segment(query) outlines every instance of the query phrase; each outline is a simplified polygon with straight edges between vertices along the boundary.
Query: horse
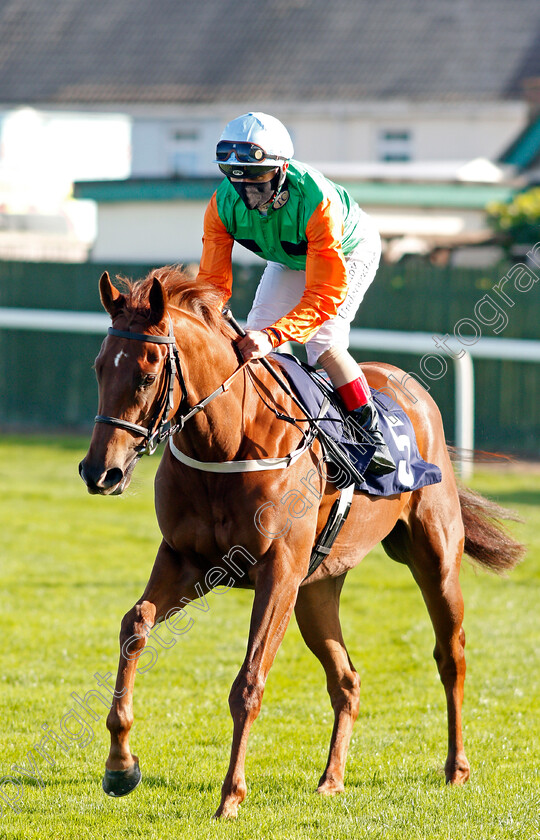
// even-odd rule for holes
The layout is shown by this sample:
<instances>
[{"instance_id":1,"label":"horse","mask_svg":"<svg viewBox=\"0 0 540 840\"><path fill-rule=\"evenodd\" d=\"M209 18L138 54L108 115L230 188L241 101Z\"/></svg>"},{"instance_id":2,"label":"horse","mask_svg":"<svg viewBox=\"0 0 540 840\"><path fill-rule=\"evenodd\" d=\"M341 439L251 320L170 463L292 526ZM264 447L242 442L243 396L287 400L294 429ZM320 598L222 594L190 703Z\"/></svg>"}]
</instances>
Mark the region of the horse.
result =
<instances>
[{"instance_id":1,"label":"horse","mask_svg":"<svg viewBox=\"0 0 540 840\"><path fill-rule=\"evenodd\" d=\"M235 347L236 335L222 314L222 293L217 287L187 278L177 266L156 269L138 283L127 280L121 292L104 272L99 282L100 298L112 322L95 363L100 405L87 454L78 468L90 494L117 495L127 489L137 460L170 433L155 479L155 507L162 538L145 591L121 621L118 676L107 723L111 740L102 787L114 797L130 793L141 779L138 758L130 752L129 733L134 720L132 702L137 663L151 628L164 620L172 633L178 632L184 606L218 583L253 588L254 594L246 656L230 691L229 704L234 726L230 760L215 817L235 818L247 792L244 767L249 732L260 710L266 680L294 609L303 640L324 667L334 718L328 760L316 790L324 796L344 791L344 770L352 729L359 710L360 680L347 651L340 626L339 597L347 574L379 542L391 559L408 566L422 593L435 632L434 656L447 701L448 745L445 773L447 783L458 786L468 781L470 770L463 743L461 715L465 674L463 601L458 575L463 552L487 570L502 573L516 566L524 550L503 528L500 519L512 517L509 512L456 482L438 407L424 388L413 379L407 387L415 402L400 393L397 399L412 419L421 458L441 467L442 482L385 498L355 491L350 513L329 555L313 574L307 576L312 549L340 492L337 481L319 467L323 457L320 439L306 440L300 409L259 362L243 363ZM399 382L400 370L388 364L366 363L362 367L371 386L382 391L391 373Z\"/></svg>"}]
</instances>

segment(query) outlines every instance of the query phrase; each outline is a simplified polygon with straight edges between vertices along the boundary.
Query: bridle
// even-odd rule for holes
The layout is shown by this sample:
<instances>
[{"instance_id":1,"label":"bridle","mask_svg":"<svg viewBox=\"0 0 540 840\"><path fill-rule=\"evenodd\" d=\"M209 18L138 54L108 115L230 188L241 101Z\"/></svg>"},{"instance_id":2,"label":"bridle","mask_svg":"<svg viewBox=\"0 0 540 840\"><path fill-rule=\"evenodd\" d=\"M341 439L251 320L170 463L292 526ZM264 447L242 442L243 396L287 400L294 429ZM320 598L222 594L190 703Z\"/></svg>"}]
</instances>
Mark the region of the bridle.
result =
<instances>
[{"instance_id":1,"label":"bridle","mask_svg":"<svg viewBox=\"0 0 540 840\"><path fill-rule=\"evenodd\" d=\"M103 423L132 432L144 438L145 442L136 448L139 455L148 454L153 454L159 444L170 434L169 427L169 417L174 405L174 388L176 376L178 378L182 393L181 405L187 402L187 389L181 368L180 361L173 330L172 320L169 315L169 335L154 335L119 330L110 326L107 335L156 344L168 344L168 351L165 363L165 379L161 395L148 428L117 417L101 415L95 416L95 423Z\"/></svg>"},{"instance_id":2,"label":"bridle","mask_svg":"<svg viewBox=\"0 0 540 840\"><path fill-rule=\"evenodd\" d=\"M231 382L239 372L249 363L244 361L214 392L191 408L189 404L186 384L183 374L173 329L172 319L169 314L169 332L168 336L124 331L109 327L107 335L156 344L165 344L169 347L165 363L165 379L160 397L148 428L144 426L111 416L99 415L95 416L95 422L111 425L134 433L144 438L144 442L135 448L138 456L153 454L162 442L182 429L187 421L221 393L227 390ZM174 416L175 424L171 423L171 414L174 409L174 389L176 377L178 379L182 394L178 412L184 407L188 409L187 413Z\"/></svg>"}]
</instances>

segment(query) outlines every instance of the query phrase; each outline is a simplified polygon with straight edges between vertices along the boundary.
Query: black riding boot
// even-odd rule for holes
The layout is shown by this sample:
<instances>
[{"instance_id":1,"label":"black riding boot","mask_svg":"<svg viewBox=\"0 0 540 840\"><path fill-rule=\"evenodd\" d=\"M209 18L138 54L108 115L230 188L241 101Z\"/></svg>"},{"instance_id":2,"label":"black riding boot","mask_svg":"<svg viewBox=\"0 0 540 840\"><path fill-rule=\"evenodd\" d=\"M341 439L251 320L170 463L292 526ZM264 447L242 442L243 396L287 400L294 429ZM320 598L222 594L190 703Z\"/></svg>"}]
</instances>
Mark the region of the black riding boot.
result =
<instances>
[{"instance_id":1,"label":"black riding boot","mask_svg":"<svg viewBox=\"0 0 540 840\"><path fill-rule=\"evenodd\" d=\"M373 457L367 468L368 471L376 475L382 475L390 473L396 469L396 465L388 448L385 442L378 423L378 413L376 408L370 400L368 403L354 410L353 414L356 420L358 420L367 437L367 443L371 443L375 445L376 449Z\"/></svg>"}]
</instances>

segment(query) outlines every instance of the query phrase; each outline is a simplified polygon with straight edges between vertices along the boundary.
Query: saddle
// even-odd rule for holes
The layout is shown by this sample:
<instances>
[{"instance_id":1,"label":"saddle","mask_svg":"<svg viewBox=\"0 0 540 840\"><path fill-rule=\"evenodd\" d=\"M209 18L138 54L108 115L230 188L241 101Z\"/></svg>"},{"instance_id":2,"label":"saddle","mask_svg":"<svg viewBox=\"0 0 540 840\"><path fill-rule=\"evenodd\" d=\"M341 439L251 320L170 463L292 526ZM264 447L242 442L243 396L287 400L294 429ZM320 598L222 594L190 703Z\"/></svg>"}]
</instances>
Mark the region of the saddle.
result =
<instances>
[{"instance_id":1,"label":"saddle","mask_svg":"<svg viewBox=\"0 0 540 840\"><path fill-rule=\"evenodd\" d=\"M406 412L386 395L372 389L372 397L379 413L379 426L397 466L394 472L383 475L376 475L367 471L374 449L359 424L354 422L354 412L348 412L324 375L290 355L273 353L270 357L278 363L294 393L305 408L307 416L316 419L319 426L338 446L364 480L353 482L355 490L378 496L390 496L440 482L442 477L439 467L423 460L419 453L413 426ZM341 469L332 452L325 444L325 435L319 437L325 456L325 461L333 463L338 474Z\"/></svg>"}]
</instances>

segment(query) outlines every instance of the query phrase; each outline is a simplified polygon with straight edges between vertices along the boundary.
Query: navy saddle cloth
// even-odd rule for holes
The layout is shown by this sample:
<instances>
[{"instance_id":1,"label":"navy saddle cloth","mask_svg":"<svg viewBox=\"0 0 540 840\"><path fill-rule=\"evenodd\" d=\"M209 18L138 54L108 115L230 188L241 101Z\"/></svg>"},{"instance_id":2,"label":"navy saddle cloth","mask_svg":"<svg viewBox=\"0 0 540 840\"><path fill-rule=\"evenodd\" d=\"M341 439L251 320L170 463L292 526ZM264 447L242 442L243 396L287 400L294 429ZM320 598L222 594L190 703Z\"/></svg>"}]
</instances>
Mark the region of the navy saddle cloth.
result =
<instances>
[{"instance_id":1,"label":"navy saddle cloth","mask_svg":"<svg viewBox=\"0 0 540 840\"><path fill-rule=\"evenodd\" d=\"M408 415L387 396L372 389L372 397L379 413L379 426L397 466L394 472L380 476L365 471L374 453L374 446L362 441L362 434L359 425L354 423L354 412L350 413L342 409L331 386L316 372L289 354L272 354L272 358L279 363L291 386L311 417L318 418L325 399L330 400L330 406L319 423L323 431L337 443L364 478L363 484L356 484L356 489L375 495L388 496L409 491L440 482L442 478L440 469L435 465L425 462L418 452L414 430Z\"/></svg>"}]
</instances>

